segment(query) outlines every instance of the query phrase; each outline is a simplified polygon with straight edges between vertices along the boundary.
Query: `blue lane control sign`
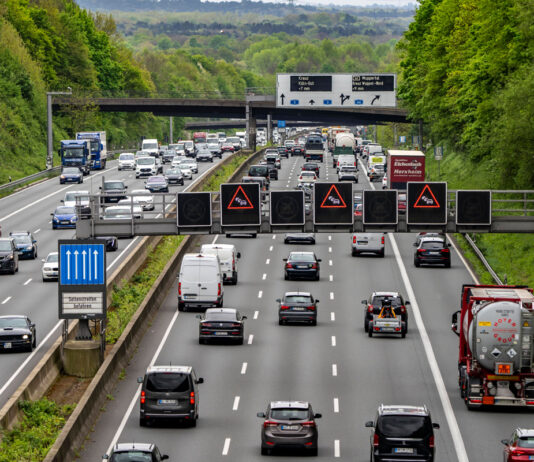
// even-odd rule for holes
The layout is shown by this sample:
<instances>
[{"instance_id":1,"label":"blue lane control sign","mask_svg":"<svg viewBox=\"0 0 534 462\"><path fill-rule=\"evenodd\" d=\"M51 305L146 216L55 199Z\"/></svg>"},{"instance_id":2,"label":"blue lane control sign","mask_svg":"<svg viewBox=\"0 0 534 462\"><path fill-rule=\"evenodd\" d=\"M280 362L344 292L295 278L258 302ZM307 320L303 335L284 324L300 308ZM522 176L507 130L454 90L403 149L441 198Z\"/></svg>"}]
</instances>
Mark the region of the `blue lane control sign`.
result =
<instances>
[{"instance_id":1,"label":"blue lane control sign","mask_svg":"<svg viewBox=\"0 0 534 462\"><path fill-rule=\"evenodd\" d=\"M284 120L278 120L277 125L278 128L285 128L286 126L286 121Z\"/></svg>"},{"instance_id":2,"label":"blue lane control sign","mask_svg":"<svg viewBox=\"0 0 534 462\"><path fill-rule=\"evenodd\" d=\"M104 244L60 244L60 259L59 263L60 273L60 285L103 285L105 282L105 248Z\"/></svg>"},{"instance_id":3,"label":"blue lane control sign","mask_svg":"<svg viewBox=\"0 0 534 462\"><path fill-rule=\"evenodd\" d=\"M299 104L299 100L297 99L292 99L294 100L290 100L290 104L293 105L297 105Z\"/></svg>"},{"instance_id":4,"label":"blue lane control sign","mask_svg":"<svg viewBox=\"0 0 534 462\"><path fill-rule=\"evenodd\" d=\"M328 99L324 99L326 100L323 100L323 104L326 105L332 105L332 100Z\"/></svg>"},{"instance_id":5,"label":"blue lane control sign","mask_svg":"<svg viewBox=\"0 0 534 462\"><path fill-rule=\"evenodd\" d=\"M355 105L363 105L364 101L361 99L356 99L355 101Z\"/></svg>"}]
</instances>

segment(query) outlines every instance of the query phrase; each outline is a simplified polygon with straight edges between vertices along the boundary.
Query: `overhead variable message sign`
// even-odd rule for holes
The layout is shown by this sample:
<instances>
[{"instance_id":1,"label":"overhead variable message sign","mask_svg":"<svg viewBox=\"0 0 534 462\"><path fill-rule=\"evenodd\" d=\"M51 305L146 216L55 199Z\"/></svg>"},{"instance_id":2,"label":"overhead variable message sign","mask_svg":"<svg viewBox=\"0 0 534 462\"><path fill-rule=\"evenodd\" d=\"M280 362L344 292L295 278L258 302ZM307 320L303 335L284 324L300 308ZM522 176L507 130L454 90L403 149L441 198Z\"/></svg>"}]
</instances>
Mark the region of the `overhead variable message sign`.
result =
<instances>
[{"instance_id":1,"label":"overhead variable message sign","mask_svg":"<svg viewBox=\"0 0 534 462\"><path fill-rule=\"evenodd\" d=\"M491 191L487 190L458 190L456 194L456 225L491 225L492 220L491 213L491 200L492 198Z\"/></svg>"},{"instance_id":2,"label":"overhead variable message sign","mask_svg":"<svg viewBox=\"0 0 534 462\"><path fill-rule=\"evenodd\" d=\"M270 191L270 225L304 225L305 221L305 202L304 191Z\"/></svg>"},{"instance_id":3,"label":"overhead variable message sign","mask_svg":"<svg viewBox=\"0 0 534 462\"><path fill-rule=\"evenodd\" d=\"M363 195L363 223L366 225L396 225L398 222L398 194L397 190L384 190L380 191L368 190L364 190Z\"/></svg>"},{"instance_id":4,"label":"overhead variable message sign","mask_svg":"<svg viewBox=\"0 0 534 462\"><path fill-rule=\"evenodd\" d=\"M238 183L234 184L222 184L220 190L221 222L221 226L259 226L261 223L261 211L260 188L259 183Z\"/></svg>"},{"instance_id":5,"label":"overhead variable message sign","mask_svg":"<svg viewBox=\"0 0 534 462\"><path fill-rule=\"evenodd\" d=\"M277 107L310 108L365 107L396 107L396 74L277 74L277 93L276 97Z\"/></svg>"},{"instance_id":6,"label":"overhead variable message sign","mask_svg":"<svg viewBox=\"0 0 534 462\"><path fill-rule=\"evenodd\" d=\"M352 183L346 182L340 182L336 183L315 183L313 195L314 205L314 225L352 225L354 213L353 208L353 204Z\"/></svg>"},{"instance_id":7,"label":"overhead variable message sign","mask_svg":"<svg viewBox=\"0 0 534 462\"><path fill-rule=\"evenodd\" d=\"M412 225L443 225L447 223L447 182L407 182L407 202L406 206L407 220L407 224Z\"/></svg>"},{"instance_id":8,"label":"overhead variable message sign","mask_svg":"<svg viewBox=\"0 0 534 462\"><path fill-rule=\"evenodd\" d=\"M105 243L101 240L59 240L58 244L59 264L58 292L59 298L59 319L92 319L105 318L106 314L106 262Z\"/></svg>"},{"instance_id":9,"label":"overhead variable message sign","mask_svg":"<svg viewBox=\"0 0 534 462\"><path fill-rule=\"evenodd\" d=\"M177 195L177 227L210 227L212 223L211 193L207 192L179 192Z\"/></svg>"}]
</instances>

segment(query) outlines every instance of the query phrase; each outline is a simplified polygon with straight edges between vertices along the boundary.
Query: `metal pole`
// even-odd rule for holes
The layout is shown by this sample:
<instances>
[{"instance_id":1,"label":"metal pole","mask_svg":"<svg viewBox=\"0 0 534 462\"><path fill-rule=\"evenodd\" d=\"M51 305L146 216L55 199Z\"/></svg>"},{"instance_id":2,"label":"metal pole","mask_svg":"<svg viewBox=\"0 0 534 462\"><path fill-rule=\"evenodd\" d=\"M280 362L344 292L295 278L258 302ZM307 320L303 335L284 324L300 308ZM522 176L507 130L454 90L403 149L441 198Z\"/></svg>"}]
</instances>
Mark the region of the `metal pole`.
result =
<instances>
[{"instance_id":1,"label":"metal pole","mask_svg":"<svg viewBox=\"0 0 534 462\"><path fill-rule=\"evenodd\" d=\"M70 87L67 87L69 91L65 92L46 92L47 98L47 151L46 168L50 170L53 166L53 128L52 105L52 96L57 95L72 95L72 91Z\"/></svg>"},{"instance_id":2,"label":"metal pole","mask_svg":"<svg viewBox=\"0 0 534 462\"><path fill-rule=\"evenodd\" d=\"M398 145L397 127L397 124L395 124L393 125L394 135L394 146L397 147Z\"/></svg>"},{"instance_id":3,"label":"metal pole","mask_svg":"<svg viewBox=\"0 0 534 462\"><path fill-rule=\"evenodd\" d=\"M271 114L267 114L267 143L272 142L272 116Z\"/></svg>"},{"instance_id":4,"label":"metal pole","mask_svg":"<svg viewBox=\"0 0 534 462\"><path fill-rule=\"evenodd\" d=\"M169 121L169 144L173 144L173 116L170 116Z\"/></svg>"},{"instance_id":5,"label":"metal pole","mask_svg":"<svg viewBox=\"0 0 534 462\"><path fill-rule=\"evenodd\" d=\"M246 145L247 149L250 149L250 106L247 100L246 107Z\"/></svg>"}]
</instances>

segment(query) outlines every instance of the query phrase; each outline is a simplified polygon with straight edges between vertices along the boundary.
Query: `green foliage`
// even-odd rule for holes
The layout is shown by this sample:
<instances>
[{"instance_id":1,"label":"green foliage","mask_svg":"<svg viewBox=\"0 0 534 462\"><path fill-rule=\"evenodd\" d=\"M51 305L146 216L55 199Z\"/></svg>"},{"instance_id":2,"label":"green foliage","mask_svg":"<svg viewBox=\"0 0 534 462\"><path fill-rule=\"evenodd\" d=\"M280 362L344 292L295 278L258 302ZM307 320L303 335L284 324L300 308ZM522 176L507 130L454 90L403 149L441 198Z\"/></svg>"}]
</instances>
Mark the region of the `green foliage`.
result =
<instances>
[{"instance_id":1,"label":"green foliage","mask_svg":"<svg viewBox=\"0 0 534 462\"><path fill-rule=\"evenodd\" d=\"M59 406L45 397L35 402L25 401L18 403L23 415L22 421L12 430L3 433L0 445L0 462L31 462L43 460L59 434L64 425L66 420L76 406L71 405Z\"/></svg>"},{"instance_id":2,"label":"green foliage","mask_svg":"<svg viewBox=\"0 0 534 462\"><path fill-rule=\"evenodd\" d=\"M217 191L220 189L220 185L226 181L250 155L244 154L238 154L233 157L231 162L216 170L213 174L205 184L203 188L204 191Z\"/></svg>"}]
</instances>

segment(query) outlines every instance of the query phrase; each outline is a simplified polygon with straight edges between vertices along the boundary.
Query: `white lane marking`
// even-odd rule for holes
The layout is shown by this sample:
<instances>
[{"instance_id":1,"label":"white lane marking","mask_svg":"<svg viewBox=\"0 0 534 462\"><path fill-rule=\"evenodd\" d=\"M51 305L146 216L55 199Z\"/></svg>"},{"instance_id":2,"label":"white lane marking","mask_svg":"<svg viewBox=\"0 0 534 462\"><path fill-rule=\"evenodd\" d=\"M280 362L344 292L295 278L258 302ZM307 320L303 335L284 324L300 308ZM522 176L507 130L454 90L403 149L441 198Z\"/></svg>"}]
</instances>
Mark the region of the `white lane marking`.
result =
<instances>
[{"instance_id":1,"label":"white lane marking","mask_svg":"<svg viewBox=\"0 0 534 462\"><path fill-rule=\"evenodd\" d=\"M248 364L247 362L243 362L241 370L241 374L243 375L246 374Z\"/></svg>"},{"instance_id":2,"label":"white lane marking","mask_svg":"<svg viewBox=\"0 0 534 462\"><path fill-rule=\"evenodd\" d=\"M340 458L340 440L335 440L334 443L334 457L336 458Z\"/></svg>"},{"instance_id":3,"label":"white lane marking","mask_svg":"<svg viewBox=\"0 0 534 462\"><path fill-rule=\"evenodd\" d=\"M262 298L263 292L260 290L258 293L258 298Z\"/></svg>"},{"instance_id":4,"label":"white lane marking","mask_svg":"<svg viewBox=\"0 0 534 462\"><path fill-rule=\"evenodd\" d=\"M266 263L266 265L270 264L270 259L266 259L265 265Z\"/></svg>"},{"instance_id":5,"label":"white lane marking","mask_svg":"<svg viewBox=\"0 0 534 462\"><path fill-rule=\"evenodd\" d=\"M330 292L330 300L334 300L334 292Z\"/></svg>"},{"instance_id":6,"label":"white lane marking","mask_svg":"<svg viewBox=\"0 0 534 462\"><path fill-rule=\"evenodd\" d=\"M51 221L47 222L50 224L53 222Z\"/></svg>"},{"instance_id":7,"label":"white lane marking","mask_svg":"<svg viewBox=\"0 0 534 462\"><path fill-rule=\"evenodd\" d=\"M52 334L59 328L63 321L61 320L55 325L44 339L38 344L37 348L33 350L33 351L19 367L15 372L4 385L0 390L0 396L1 396L17 376L23 371L26 366L46 343Z\"/></svg>"},{"instance_id":8,"label":"white lane marking","mask_svg":"<svg viewBox=\"0 0 534 462\"><path fill-rule=\"evenodd\" d=\"M23 285L25 286L31 282L32 280L32 278L29 278Z\"/></svg>"},{"instance_id":9,"label":"white lane marking","mask_svg":"<svg viewBox=\"0 0 534 462\"><path fill-rule=\"evenodd\" d=\"M331 312L330 314L330 318L333 323L335 320L335 312Z\"/></svg>"},{"instance_id":10,"label":"white lane marking","mask_svg":"<svg viewBox=\"0 0 534 462\"><path fill-rule=\"evenodd\" d=\"M107 451L108 455L110 453L118 440L123 431L130 416L135 406L137 405L142 385L140 384L137 389L119 426L115 434ZM153 357L152 358L149 366L153 366L159 355L178 317L179 313L180 312L176 311L173 316L169 325L163 336L159 345Z\"/></svg>"},{"instance_id":11,"label":"white lane marking","mask_svg":"<svg viewBox=\"0 0 534 462\"><path fill-rule=\"evenodd\" d=\"M262 278L262 280L266 280L267 274L265 273L263 273Z\"/></svg>"},{"instance_id":12,"label":"white lane marking","mask_svg":"<svg viewBox=\"0 0 534 462\"><path fill-rule=\"evenodd\" d=\"M328 250L329 253L332 253L332 247L329 247Z\"/></svg>"},{"instance_id":13,"label":"white lane marking","mask_svg":"<svg viewBox=\"0 0 534 462\"><path fill-rule=\"evenodd\" d=\"M336 345L336 336L331 336L331 343L332 347L335 347Z\"/></svg>"},{"instance_id":14,"label":"white lane marking","mask_svg":"<svg viewBox=\"0 0 534 462\"><path fill-rule=\"evenodd\" d=\"M333 265L333 261L331 260L329 260L329 266L332 266Z\"/></svg>"},{"instance_id":15,"label":"white lane marking","mask_svg":"<svg viewBox=\"0 0 534 462\"><path fill-rule=\"evenodd\" d=\"M240 396L235 396L232 409L233 411L237 411L239 406L240 398Z\"/></svg>"},{"instance_id":16,"label":"white lane marking","mask_svg":"<svg viewBox=\"0 0 534 462\"><path fill-rule=\"evenodd\" d=\"M337 364L332 364L332 374L334 377L337 376L338 372L337 368Z\"/></svg>"},{"instance_id":17,"label":"white lane marking","mask_svg":"<svg viewBox=\"0 0 534 462\"><path fill-rule=\"evenodd\" d=\"M411 302L411 307L421 339L439 395L451 434L457 456L459 462L468 462L468 457L458 424L442 377L436 357L420 312L417 300L394 236L392 233L390 240L395 256L397 264L407 292L407 297Z\"/></svg>"},{"instance_id":18,"label":"white lane marking","mask_svg":"<svg viewBox=\"0 0 534 462\"><path fill-rule=\"evenodd\" d=\"M230 446L231 438L226 438L224 444L222 452L223 457L224 456L228 455Z\"/></svg>"},{"instance_id":19,"label":"white lane marking","mask_svg":"<svg viewBox=\"0 0 534 462\"><path fill-rule=\"evenodd\" d=\"M253 342L254 336L253 334L249 334L248 340L248 344L251 345Z\"/></svg>"},{"instance_id":20,"label":"white lane marking","mask_svg":"<svg viewBox=\"0 0 534 462\"><path fill-rule=\"evenodd\" d=\"M276 239L276 234L273 234L272 237L273 240Z\"/></svg>"},{"instance_id":21,"label":"white lane marking","mask_svg":"<svg viewBox=\"0 0 534 462\"><path fill-rule=\"evenodd\" d=\"M333 275L329 275L329 281L332 282L333 282Z\"/></svg>"},{"instance_id":22,"label":"white lane marking","mask_svg":"<svg viewBox=\"0 0 534 462\"><path fill-rule=\"evenodd\" d=\"M33 234L36 234L40 232L42 230L39 228L33 232L35 233Z\"/></svg>"},{"instance_id":23,"label":"white lane marking","mask_svg":"<svg viewBox=\"0 0 534 462\"><path fill-rule=\"evenodd\" d=\"M211 244L214 245L218 239L219 235L216 235L213 240Z\"/></svg>"},{"instance_id":24,"label":"white lane marking","mask_svg":"<svg viewBox=\"0 0 534 462\"><path fill-rule=\"evenodd\" d=\"M4 299L1 303L1 304L5 304L13 297L9 296L8 297Z\"/></svg>"},{"instance_id":25,"label":"white lane marking","mask_svg":"<svg viewBox=\"0 0 534 462\"><path fill-rule=\"evenodd\" d=\"M136 236L125 248L111 263L107 266L106 271L109 271L111 267L113 267L119 260L128 250L137 240L139 237L140 236Z\"/></svg>"},{"instance_id":26,"label":"white lane marking","mask_svg":"<svg viewBox=\"0 0 534 462\"><path fill-rule=\"evenodd\" d=\"M273 251L274 246L270 246L269 251Z\"/></svg>"},{"instance_id":27,"label":"white lane marking","mask_svg":"<svg viewBox=\"0 0 534 462\"><path fill-rule=\"evenodd\" d=\"M330 234L328 237L329 242L330 241L332 240L332 236Z\"/></svg>"},{"instance_id":28,"label":"white lane marking","mask_svg":"<svg viewBox=\"0 0 534 462\"><path fill-rule=\"evenodd\" d=\"M259 315L259 311L256 310L254 313L253 319L256 320L257 320Z\"/></svg>"},{"instance_id":29,"label":"white lane marking","mask_svg":"<svg viewBox=\"0 0 534 462\"><path fill-rule=\"evenodd\" d=\"M333 399L333 403L334 413L339 413L339 400L337 397Z\"/></svg>"},{"instance_id":30,"label":"white lane marking","mask_svg":"<svg viewBox=\"0 0 534 462\"><path fill-rule=\"evenodd\" d=\"M473 272L468 264L466 260L457 247L454 242L447 233L447 237L449 238L449 241L452 245L457 254L469 273L473 280L476 284L481 284L478 278Z\"/></svg>"}]
</instances>

